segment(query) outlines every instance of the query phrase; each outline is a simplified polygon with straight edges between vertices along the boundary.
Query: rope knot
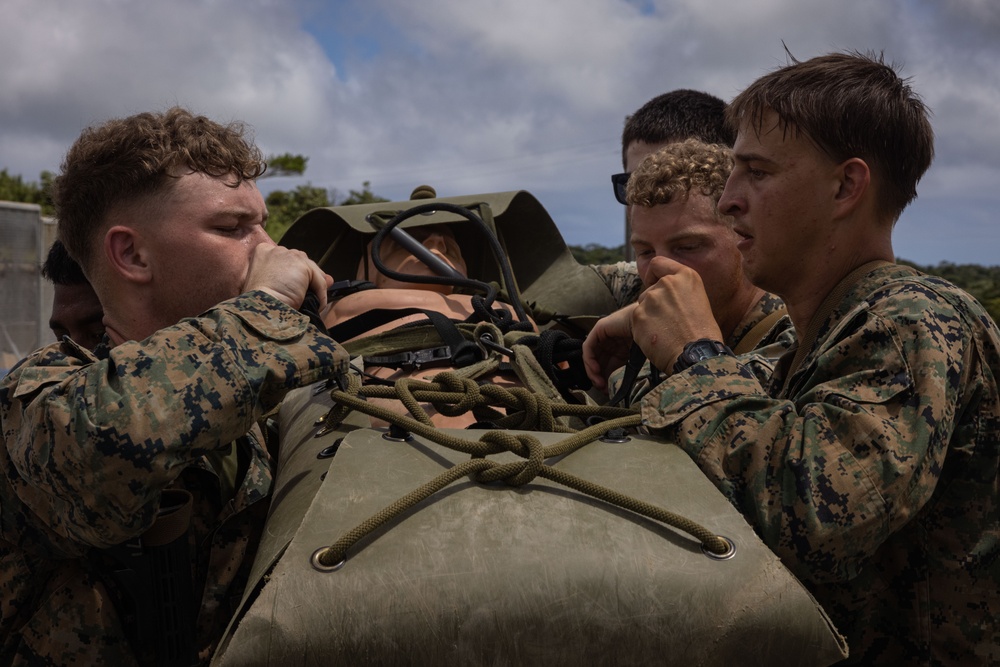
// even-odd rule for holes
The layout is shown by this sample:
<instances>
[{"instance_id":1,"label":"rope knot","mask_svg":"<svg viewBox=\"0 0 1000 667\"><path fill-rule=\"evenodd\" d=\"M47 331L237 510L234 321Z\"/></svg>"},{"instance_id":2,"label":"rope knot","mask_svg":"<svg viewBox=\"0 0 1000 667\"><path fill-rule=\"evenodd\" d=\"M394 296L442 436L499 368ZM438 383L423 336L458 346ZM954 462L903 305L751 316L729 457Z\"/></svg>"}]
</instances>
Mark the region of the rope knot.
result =
<instances>
[{"instance_id":1,"label":"rope knot","mask_svg":"<svg viewBox=\"0 0 1000 667\"><path fill-rule=\"evenodd\" d=\"M480 441L514 453L526 460L501 464L494 462L492 466L475 474L476 482L489 483L502 480L509 486L522 486L530 482L537 476L544 466L544 447L534 435L524 433L516 435L506 431L489 431L481 436Z\"/></svg>"},{"instance_id":2,"label":"rope knot","mask_svg":"<svg viewBox=\"0 0 1000 667\"><path fill-rule=\"evenodd\" d=\"M442 393L462 394L456 402L450 402L442 397L433 398L431 402L439 413L448 416L459 416L471 410L481 402L481 394L479 386L474 380L462 377L451 371L444 371L434 376L433 382L440 386Z\"/></svg>"}]
</instances>

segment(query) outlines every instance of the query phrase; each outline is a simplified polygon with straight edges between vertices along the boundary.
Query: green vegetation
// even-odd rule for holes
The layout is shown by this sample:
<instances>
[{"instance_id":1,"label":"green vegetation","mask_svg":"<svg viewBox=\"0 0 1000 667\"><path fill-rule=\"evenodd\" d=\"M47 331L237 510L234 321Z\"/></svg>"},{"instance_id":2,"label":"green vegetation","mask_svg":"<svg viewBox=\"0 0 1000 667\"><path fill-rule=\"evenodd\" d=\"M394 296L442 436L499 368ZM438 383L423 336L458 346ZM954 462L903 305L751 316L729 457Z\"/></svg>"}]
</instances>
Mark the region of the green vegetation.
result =
<instances>
[{"instance_id":1,"label":"green vegetation","mask_svg":"<svg viewBox=\"0 0 1000 667\"><path fill-rule=\"evenodd\" d=\"M267 169L260 179L273 177L294 176L302 175L305 172L309 158L305 156L295 154L285 153L286 154L268 156L266 159Z\"/></svg>"},{"instance_id":2,"label":"green vegetation","mask_svg":"<svg viewBox=\"0 0 1000 667\"><path fill-rule=\"evenodd\" d=\"M948 262L943 262L935 266L925 266L901 259L897 259L899 263L909 265L923 272L943 278L962 288L974 296L985 308L996 322L1000 322L1000 266L992 266L986 267L975 264L956 264Z\"/></svg>"},{"instance_id":3,"label":"green vegetation","mask_svg":"<svg viewBox=\"0 0 1000 667\"><path fill-rule=\"evenodd\" d=\"M300 185L289 191L275 190L267 194L266 201L270 214L267 233L276 241L296 219L313 208L390 201L371 192L370 182L365 181L360 190L349 190L347 196L341 197L336 190L321 188L310 184ZM969 292L981 303L996 321L1000 321L1000 266L987 266L943 262L935 266L920 265L900 258L900 263L912 266L926 273L944 278ZM0 200L39 204L44 215L53 215L54 211L50 195L50 189L54 174L48 171L41 172L38 182L25 181L20 175L11 175L5 167L0 172ZM573 256L582 264L608 264L624 260L624 245L608 247L593 243L580 246L570 246ZM269 157L269 176L302 175L309 159L300 155L285 154Z\"/></svg>"},{"instance_id":4,"label":"green vegetation","mask_svg":"<svg viewBox=\"0 0 1000 667\"><path fill-rule=\"evenodd\" d=\"M361 190L350 190L346 197L339 197L336 190L329 190L308 184L299 186L289 191L276 190L269 193L265 200L269 213L267 230L272 239L278 241L290 225L302 215L313 208L382 202L390 200L372 194L369 181L364 181Z\"/></svg>"},{"instance_id":5,"label":"green vegetation","mask_svg":"<svg viewBox=\"0 0 1000 667\"><path fill-rule=\"evenodd\" d=\"M54 210L50 194L50 189L54 174L48 171L41 172L39 183L31 182L25 182L20 175L14 176L9 174L6 168L0 170L0 200L37 204L41 206L42 215L53 216Z\"/></svg>"},{"instance_id":6,"label":"green vegetation","mask_svg":"<svg viewBox=\"0 0 1000 667\"><path fill-rule=\"evenodd\" d=\"M911 266L925 273L946 279L970 293L982 304L996 322L1000 322L1000 266L983 266L975 264L956 264L949 262L943 262L937 265L920 265L904 259L896 258L899 263ZM583 246L569 246L575 258L582 264L610 264L624 259L624 245L611 248L595 244L588 244Z\"/></svg>"},{"instance_id":7,"label":"green vegetation","mask_svg":"<svg viewBox=\"0 0 1000 667\"><path fill-rule=\"evenodd\" d=\"M569 246L573 255L580 264L611 264L625 260L625 246L623 245L611 248L592 243L582 246Z\"/></svg>"}]
</instances>

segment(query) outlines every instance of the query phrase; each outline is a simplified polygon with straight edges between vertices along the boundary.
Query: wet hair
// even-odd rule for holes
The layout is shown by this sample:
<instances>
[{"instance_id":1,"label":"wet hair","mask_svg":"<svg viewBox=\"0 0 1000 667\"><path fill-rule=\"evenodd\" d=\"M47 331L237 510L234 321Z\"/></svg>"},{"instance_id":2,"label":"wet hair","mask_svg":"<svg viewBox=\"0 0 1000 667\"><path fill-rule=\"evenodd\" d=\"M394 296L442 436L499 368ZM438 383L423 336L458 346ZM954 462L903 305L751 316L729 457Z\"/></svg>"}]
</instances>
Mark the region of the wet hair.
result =
<instances>
[{"instance_id":1,"label":"wet hair","mask_svg":"<svg viewBox=\"0 0 1000 667\"><path fill-rule=\"evenodd\" d=\"M56 285L67 286L85 285L90 284L78 263L69 255L63 243L57 239L50 248L45 261L41 268L41 275Z\"/></svg>"},{"instance_id":2,"label":"wet hair","mask_svg":"<svg viewBox=\"0 0 1000 667\"><path fill-rule=\"evenodd\" d=\"M792 63L758 79L732 101L727 110L727 121L734 130L752 129L760 133L766 114L775 112L782 132L801 133L837 163L856 157L867 163L877 184L878 214L894 221L916 195L916 185L932 162L934 153L934 135L929 120L929 110L905 79L898 75L894 66L885 63L881 53L846 52L830 54L799 62L789 54Z\"/></svg>"},{"instance_id":3,"label":"wet hair","mask_svg":"<svg viewBox=\"0 0 1000 667\"><path fill-rule=\"evenodd\" d=\"M201 173L217 178L232 177L232 187L261 176L266 167L259 149L246 137L248 130L244 124L237 122L223 125L175 106L163 113L141 113L126 118L114 119L86 129L69 150L53 186L59 235L69 253L89 275L99 234L108 216L116 207L165 192L179 175L178 170Z\"/></svg>"},{"instance_id":4,"label":"wet hair","mask_svg":"<svg viewBox=\"0 0 1000 667\"><path fill-rule=\"evenodd\" d=\"M629 145L636 141L652 144L667 142L678 142L690 138L698 139L705 143L733 145L735 134L725 122L726 102L708 93L686 89L679 89L658 96L648 101L626 120L622 136L622 160L624 166L626 152Z\"/></svg>"},{"instance_id":5,"label":"wet hair","mask_svg":"<svg viewBox=\"0 0 1000 667\"><path fill-rule=\"evenodd\" d=\"M628 204L649 207L669 203L687 197L691 191L697 191L718 203L734 164L732 149L727 146L716 144L707 144L694 139L689 139L680 143L672 143L647 157L632 173L627 186L626 197Z\"/></svg>"}]
</instances>

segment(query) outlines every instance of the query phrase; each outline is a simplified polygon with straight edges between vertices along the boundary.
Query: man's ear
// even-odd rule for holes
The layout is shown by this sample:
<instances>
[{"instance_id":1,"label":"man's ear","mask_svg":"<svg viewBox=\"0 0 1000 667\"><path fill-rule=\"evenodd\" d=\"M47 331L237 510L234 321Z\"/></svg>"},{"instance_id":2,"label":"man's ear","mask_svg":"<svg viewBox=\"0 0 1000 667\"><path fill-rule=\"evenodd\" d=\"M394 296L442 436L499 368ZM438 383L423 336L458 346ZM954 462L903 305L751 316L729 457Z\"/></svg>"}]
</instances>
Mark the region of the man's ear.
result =
<instances>
[{"instance_id":1,"label":"man's ear","mask_svg":"<svg viewBox=\"0 0 1000 667\"><path fill-rule=\"evenodd\" d=\"M839 165L837 169L839 180L839 187L834 199L837 217L843 217L853 212L867 195L871 194L870 189L871 174L868 165L859 158L850 158Z\"/></svg>"},{"instance_id":2,"label":"man's ear","mask_svg":"<svg viewBox=\"0 0 1000 667\"><path fill-rule=\"evenodd\" d=\"M137 231L131 227L120 225L115 225L108 229L104 238L104 250L113 271L128 281L136 283L148 283L153 276L141 242L141 237Z\"/></svg>"}]
</instances>

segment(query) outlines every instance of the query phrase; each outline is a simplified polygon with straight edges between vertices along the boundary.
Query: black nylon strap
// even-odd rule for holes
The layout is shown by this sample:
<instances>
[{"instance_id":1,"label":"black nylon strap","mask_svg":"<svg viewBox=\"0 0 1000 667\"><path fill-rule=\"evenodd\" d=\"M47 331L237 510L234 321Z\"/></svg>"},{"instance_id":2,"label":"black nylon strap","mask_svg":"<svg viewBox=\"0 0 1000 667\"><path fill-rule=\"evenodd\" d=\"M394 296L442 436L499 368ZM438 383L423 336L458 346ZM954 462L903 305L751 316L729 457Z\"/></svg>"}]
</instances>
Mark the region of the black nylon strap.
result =
<instances>
[{"instance_id":1,"label":"black nylon strap","mask_svg":"<svg viewBox=\"0 0 1000 667\"><path fill-rule=\"evenodd\" d=\"M477 344L465 338L454 321L436 311L413 308L402 309L373 309L330 328L329 335L336 340L349 340L382 325L411 314L424 314L436 330L444 345L427 350L406 352L395 355L365 357L369 364L395 368L408 367L417 368L434 365L452 365L456 367L464 367L480 361L484 356Z\"/></svg>"},{"instance_id":2,"label":"black nylon strap","mask_svg":"<svg viewBox=\"0 0 1000 667\"><path fill-rule=\"evenodd\" d=\"M646 357L638 344L633 343L630 351L628 360L626 364L621 383L618 390L609 402L609 406L615 406L625 401L631 393L639 373L646 361Z\"/></svg>"}]
</instances>

